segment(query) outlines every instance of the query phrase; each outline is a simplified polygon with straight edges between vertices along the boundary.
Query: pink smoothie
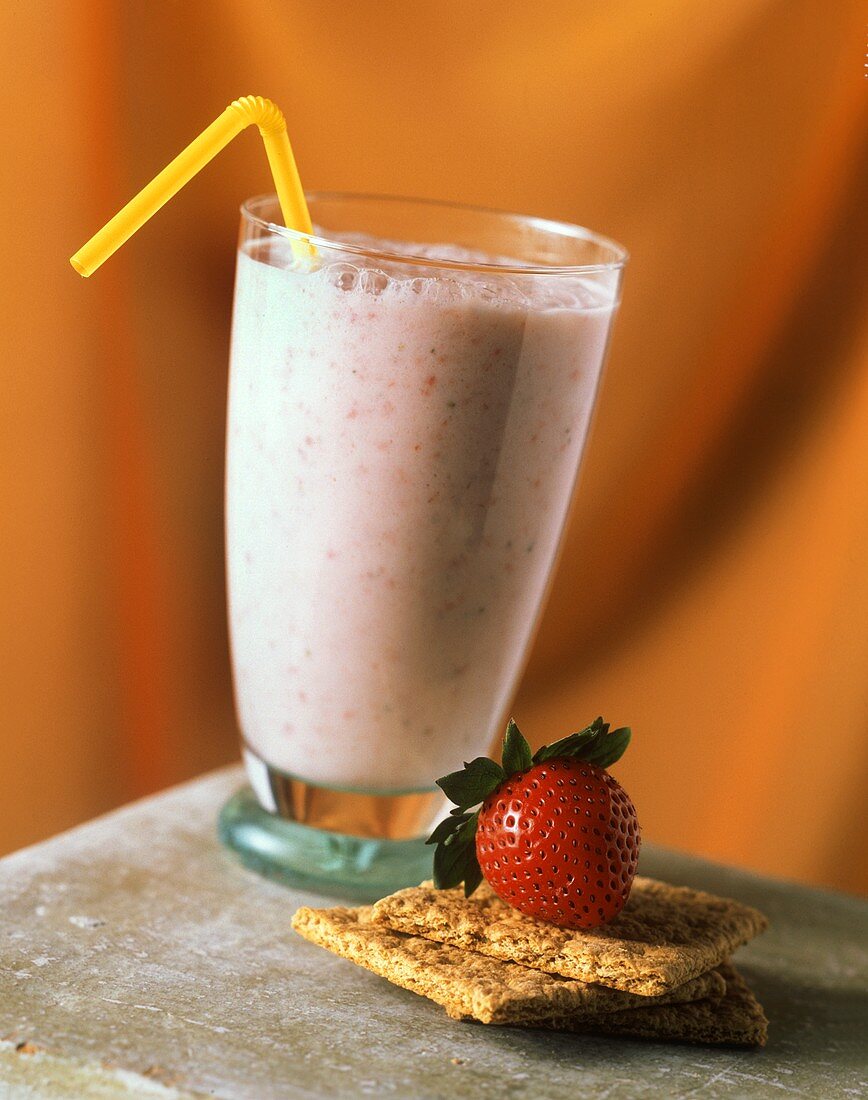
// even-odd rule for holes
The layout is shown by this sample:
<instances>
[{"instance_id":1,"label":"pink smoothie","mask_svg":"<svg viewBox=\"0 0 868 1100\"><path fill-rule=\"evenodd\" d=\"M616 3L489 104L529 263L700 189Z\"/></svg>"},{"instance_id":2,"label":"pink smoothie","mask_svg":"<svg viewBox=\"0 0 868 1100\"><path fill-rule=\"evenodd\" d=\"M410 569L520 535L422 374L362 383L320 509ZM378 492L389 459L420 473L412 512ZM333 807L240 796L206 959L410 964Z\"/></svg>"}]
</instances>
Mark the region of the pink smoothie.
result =
<instances>
[{"instance_id":1,"label":"pink smoothie","mask_svg":"<svg viewBox=\"0 0 868 1100\"><path fill-rule=\"evenodd\" d=\"M611 293L587 279L522 275L489 277L467 270L396 267L388 274L347 265L345 256L323 253L312 271L272 246L269 253L239 253L231 362L227 483L227 522L230 622L237 705L243 736L254 752L274 767L317 784L388 791L430 788L434 779L487 750L507 711L545 593L588 427L615 303ZM461 254L428 246L434 256Z\"/></svg>"}]
</instances>

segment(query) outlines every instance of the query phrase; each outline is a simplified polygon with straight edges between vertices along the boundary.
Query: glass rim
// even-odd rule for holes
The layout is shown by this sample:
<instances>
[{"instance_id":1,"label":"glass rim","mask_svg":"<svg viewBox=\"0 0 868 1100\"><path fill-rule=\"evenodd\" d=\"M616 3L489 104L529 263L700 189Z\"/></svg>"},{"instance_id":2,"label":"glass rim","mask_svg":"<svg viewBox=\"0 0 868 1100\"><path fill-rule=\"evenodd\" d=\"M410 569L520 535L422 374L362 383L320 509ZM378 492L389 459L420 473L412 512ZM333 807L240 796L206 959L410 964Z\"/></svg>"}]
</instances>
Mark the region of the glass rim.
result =
<instances>
[{"instance_id":1,"label":"glass rim","mask_svg":"<svg viewBox=\"0 0 868 1100\"><path fill-rule=\"evenodd\" d=\"M393 195L331 191L305 192L308 202L346 200L386 203L393 202L493 216L505 220L516 220L557 236L595 243L611 251L615 257L612 261L586 264L532 265L455 260L368 247L288 228L262 217L255 208L266 203L278 204L276 193L263 193L247 199L239 205L242 218L273 234L295 241L304 241L320 247L375 259L422 266L501 274L544 276L580 275L623 270L629 259L629 251L611 238L573 223L480 206L441 200Z\"/></svg>"}]
</instances>

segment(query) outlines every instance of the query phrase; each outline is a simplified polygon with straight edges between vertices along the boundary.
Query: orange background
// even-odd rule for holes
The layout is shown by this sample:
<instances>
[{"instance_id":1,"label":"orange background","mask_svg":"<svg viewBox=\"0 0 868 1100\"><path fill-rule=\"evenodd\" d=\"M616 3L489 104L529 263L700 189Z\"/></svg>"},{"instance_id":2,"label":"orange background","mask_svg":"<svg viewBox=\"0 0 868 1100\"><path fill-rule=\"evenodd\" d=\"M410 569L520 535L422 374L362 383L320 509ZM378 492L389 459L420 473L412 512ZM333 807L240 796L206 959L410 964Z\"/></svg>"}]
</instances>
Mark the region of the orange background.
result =
<instances>
[{"instance_id":1,"label":"orange background","mask_svg":"<svg viewBox=\"0 0 868 1100\"><path fill-rule=\"evenodd\" d=\"M66 257L237 94L273 96L286 110L300 169L308 187L403 193L502 207L581 222L626 243L633 256L596 424L554 592L514 712L534 741L556 738L602 712L637 735L618 773L637 803L647 838L768 872L855 890L868 886L862 809L868 792L868 328L864 11L852 0L733 0L711 7L696 0L588 0L340 3L335 0L214 0L182 3L35 0L0 6L7 141L1 164L3 265L0 599L3 610L0 851L16 847L236 756L224 615L221 496L228 327L239 200L270 186L261 146L253 132L239 140L89 282L73 275Z\"/></svg>"}]
</instances>

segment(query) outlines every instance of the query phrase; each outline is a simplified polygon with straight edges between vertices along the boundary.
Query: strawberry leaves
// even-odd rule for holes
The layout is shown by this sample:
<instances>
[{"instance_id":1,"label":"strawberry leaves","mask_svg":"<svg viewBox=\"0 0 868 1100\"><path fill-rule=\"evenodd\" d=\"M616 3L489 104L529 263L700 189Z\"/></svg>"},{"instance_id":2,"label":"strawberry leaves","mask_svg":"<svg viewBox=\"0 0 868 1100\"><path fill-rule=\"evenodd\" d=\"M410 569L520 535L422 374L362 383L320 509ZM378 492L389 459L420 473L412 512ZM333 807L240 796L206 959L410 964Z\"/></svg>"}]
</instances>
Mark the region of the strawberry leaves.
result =
<instances>
[{"instance_id":1,"label":"strawberry leaves","mask_svg":"<svg viewBox=\"0 0 868 1100\"><path fill-rule=\"evenodd\" d=\"M443 889L455 888L463 882L465 896L470 897L483 879L476 852L476 835L480 810L473 811L502 785L510 776L530 770L534 766L556 758L580 758L600 768L607 768L619 759L628 746L631 735L629 728L610 729L609 724L598 718L587 727L547 746L542 746L535 755L513 719L509 721L502 745L502 766L483 756L466 763L462 769L437 779L436 783L455 806L447 818L436 826L425 843L436 845L433 864L434 886Z\"/></svg>"},{"instance_id":2,"label":"strawberry leaves","mask_svg":"<svg viewBox=\"0 0 868 1100\"><path fill-rule=\"evenodd\" d=\"M450 816L439 823L425 842L427 845L447 843L453 838L453 834L457 833L458 829L472 816L469 812L454 816Z\"/></svg>"},{"instance_id":3,"label":"strawberry leaves","mask_svg":"<svg viewBox=\"0 0 868 1100\"><path fill-rule=\"evenodd\" d=\"M533 762L530 746L520 731L512 717L509 721L503 743L502 756L503 770L507 777L518 772L524 771L531 767Z\"/></svg>"},{"instance_id":4,"label":"strawberry leaves","mask_svg":"<svg viewBox=\"0 0 868 1100\"><path fill-rule=\"evenodd\" d=\"M461 882L465 882L465 897L473 891L467 891L467 884L475 879L477 872L481 876L475 849L475 836L462 842L457 841L455 832L448 841L438 844L434 855L433 876L435 886L440 889L447 889L457 887Z\"/></svg>"},{"instance_id":5,"label":"strawberry leaves","mask_svg":"<svg viewBox=\"0 0 868 1100\"><path fill-rule=\"evenodd\" d=\"M427 840L426 844L436 844L433 871L434 883L437 888L451 888L465 882L465 896L469 896L478 886L482 876L476 856L475 841L479 812L472 813L466 812L450 816L438 825Z\"/></svg>"},{"instance_id":6,"label":"strawberry leaves","mask_svg":"<svg viewBox=\"0 0 868 1100\"><path fill-rule=\"evenodd\" d=\"M610 732L607 725L605 733L597 735L593 741L589 741L583 748L580 754L583 759L600 768L607 769L621 757L626 750L631 740L631 731L629 727L620 728Z\"/></svg>"},{"instance_id":7,"label":"strawberry leaves","mask_svg":"<svg viewBox=\"0 0 868 1100\"><path fill-rule=\"evenodd\" d=\"M598 731L604 724L601 719L597 719L591 726L570 735L549 745L544 745L533 755L533 764L542 763L550 759L561 757L567 758L580 755L582 750L588 743L596 738ZM599 728L596 723L602 723Z\"/></svg>"},{"instance_id":8,"label":"strawberry leaves","mask_svg":"<svg viewBox=\"0 0 868 1100\"><path fill-rule=\"evenodd\" d=\"M463 810L480 803L502 783L506 776L503 769L493 761L484 757L479 757L468 763L466 761L463 769L449 774L435 781L448 798Z\"/></svg>"},{"instance_id":9,"label":"strawberry leaves","mask_svg":"<svg viewBox=\"0 0 868 1100\"><path fill-rule=\"evenodd\" d=\"M533 757L533 763L537 764L553 758L579 758L602 768L607 768L621 757L629 744L632 731L626 727L610 731L610 726L599 717L586 728L547 746L542 746Z\"/></svg>"},{"instance_id":10,"label":"strawberry leaves","mask_svg":"<svg viewBox=\"0 0 868 1100\"><path fill-rule=\"evenodd\" d=\"M445 820L439 823L425 843L436 844L433 865L433 880L437 888L446 889L456 887L463 882L465 895L469 897L482 881L482 873L477 860L475 842L479 811L471 814L470 808L482 802L505 781L506 775L504 769L488 758L480 757L464 765L464 769L449 774L436 781L446 796L457 805Z\"/></svg>"}]
</instances>

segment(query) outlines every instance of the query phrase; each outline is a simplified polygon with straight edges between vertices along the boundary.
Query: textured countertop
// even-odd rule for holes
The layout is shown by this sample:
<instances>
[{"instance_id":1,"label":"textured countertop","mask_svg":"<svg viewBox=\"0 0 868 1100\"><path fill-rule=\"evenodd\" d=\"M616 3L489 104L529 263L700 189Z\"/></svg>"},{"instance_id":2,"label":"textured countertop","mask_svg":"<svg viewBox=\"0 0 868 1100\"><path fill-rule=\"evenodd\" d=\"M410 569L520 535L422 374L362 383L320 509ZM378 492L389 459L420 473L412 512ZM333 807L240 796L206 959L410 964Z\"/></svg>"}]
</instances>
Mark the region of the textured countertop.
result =
<instances>
[{"instance_id":1,"label":"textured countertop","mask_svg":"<svg viewBox=\"0 0 868 1100\"><path fill-rule=\"evenodd\" d=\"M739 898L769 914L773 929L738 954L739 965L757 992L771 1021L769 1046L757 1053L491 1028L453 1022L437 1007L303 941L290 931L289 918L299 904L328 904L327 900L263 881L237 864L216 841L215 820L220 803L243 781L240 770L232 767L139 803L0 861L0 1098L218 1097L240 1099L407 1097L488 1100L544 1100L548 1098L719 1097L868 1097L868 903L747 874L653 848L643 853L643 873Z\"/></svg>"}]
</instances>

